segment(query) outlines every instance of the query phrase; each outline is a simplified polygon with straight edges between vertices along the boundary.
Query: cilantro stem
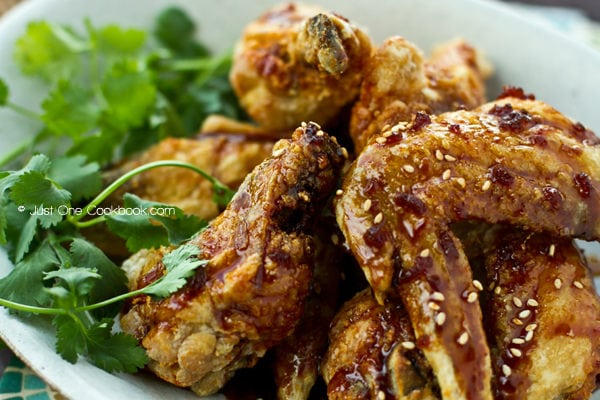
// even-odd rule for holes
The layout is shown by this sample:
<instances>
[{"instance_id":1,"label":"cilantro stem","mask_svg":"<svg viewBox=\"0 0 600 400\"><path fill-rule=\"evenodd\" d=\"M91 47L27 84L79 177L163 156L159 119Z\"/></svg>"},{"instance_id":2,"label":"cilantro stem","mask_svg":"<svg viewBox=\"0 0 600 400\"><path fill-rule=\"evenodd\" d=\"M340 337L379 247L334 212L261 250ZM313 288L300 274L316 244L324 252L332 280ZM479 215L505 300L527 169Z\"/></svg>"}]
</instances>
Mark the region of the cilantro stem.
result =
<instances>
[{"instance_id":1,"label":"cilantro stem","mask_svg":"<svg viewBox=\"0 0 600 400\"><path fill-rule=\"evenodd\" d=\"M178 167L192 170L206 179L212 184L215 191L225 193L230 197L233 195L233 191L225 185L215 178L201 169L191 164L175 160L165 160L163 161L157 161L145 164L134 169L121 176L107 187L99 194L83 209L81 213L75 216L69 214L67 218L72 224L79 228L88 227L92 225L104 221L99 218L84 222L80 222L82 218L89 214L95 208L99 205L118 188L135 176L146 171L156 168L163 167Z\"/></svg>"},{"instance_id":2,"label":"cilantro stem","mask_svg":"<svg viewBox=\"0 0 600 400\"><path fill-rule=\"evenodd\" d=\"M33 111L26 108L10 101L6 103L6 107L23 116L37 121L41 121L41 116Z\"/></svg>"},{"instance_id":3,"label":"cilantro stem","mask_svg":"<svg viewBox=\"0 0 600 400\"><path fill-rule=\"evenodd\" d=\"M60 308L40 307L23 304L0 298L0 306L20 311L32 313L36 314L55 315L63 314L62 315L68 314L68 310Z\"/></svg>"}]
</instances>

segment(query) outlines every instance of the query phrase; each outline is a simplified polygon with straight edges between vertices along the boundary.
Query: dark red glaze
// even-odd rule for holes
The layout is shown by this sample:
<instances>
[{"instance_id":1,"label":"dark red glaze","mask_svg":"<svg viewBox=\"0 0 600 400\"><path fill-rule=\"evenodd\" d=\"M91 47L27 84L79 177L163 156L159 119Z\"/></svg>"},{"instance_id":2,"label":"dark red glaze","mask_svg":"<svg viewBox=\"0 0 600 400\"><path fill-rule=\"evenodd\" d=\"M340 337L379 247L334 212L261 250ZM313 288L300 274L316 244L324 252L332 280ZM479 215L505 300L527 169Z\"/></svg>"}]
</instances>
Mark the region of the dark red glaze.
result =
<instances>
[{"instance_id":1,"label":"dark red glaze","mask_svg":"<svg viewBox=\"0 0 600 400\"><path fill-rule=\"evenodd\" d=\"M402 208L406 212L412 213L417 216L422 216L427 212L427 207L421 199L414 195L410 193L399 192L395 194L393 199L395 205Z\"/></svg>"},{"instance_id":2,"label":"dark red glaze","mask_svg":"<svg viewBox=\"0 0 600 400\"><path fill-rule=\"evenodd\" d=\"M591 181L589 177L586 173L579 173L574 176L575 187L576 187L580 196L585 199L589 198L592 192L592 188Z\"/></svg>"},{"instance_id":3,"label":"dark red glaze","mask_svg":"<svg viewBox=\"0 0 600 400\"><path fill-rule=\"evenodd\" d=\"M506 187L510 187L513 183L515 178L514 177L507 168L500 164L495 164L489 169L491 177L492 182L499 184Z\"/></svg>"},{"instance_id":4,"label":"dark red glaze","mask_svg":"<svg viewBox=\"0 0 600 400\"><path fill-rule=\"evenodd\" d=\"M411 131L418 131L422 129L424 127L432 123L431 118L427 113L419 111L415 115L415 117L413 123L411 127Z\"/></svg>"},{"instance_id":5,"label":"dark red glaze","mask_svg":"<svg viewBox=\"0 0 600 400\"><path fill-rule=\"evenodd\" d=\"M509 86L503 86L503 91L498 95L497 100L510 97L512 98L516 98L524 100L535 100L535 96L532 94L526 94L523 89L519 87Z\"/></svg>"},{"instance_id":6,"label":"dark red glaze","mask_svg":"<svg viewBox=\"0 0 600 400\"><path fill-rule=\"evenodd\" d=\"M562 207L563 201L563 197L561 193L556 187L547 186L543 188L542 187L542 191L544 198L550 205L554 210L558 210Z\"/></svg>"},{"instance_id":7,"label":"dark red glaze","mask_svg":"<svg viewBox=\"0 0 600 400\"><path fill-rule=\"evenodd\" d=\"M451 124L448 126L448 130L452 133L456 134L460 134L461 132L461 128L459 124Z\"/></svg>"},{"instance_id":8,"label":"dark red glaze","mask_svg":"<svg viewBox=\"0 0 600 400\"><path fill-rule=\"evenodd\" d=\"M540 134L536 134L528 137L529 142L533 145L534 145L542 147L546 147L548 143L546 137Z\"/></svg>"},{"instance_id":9,"label":"dark red glaze","mask_svg":"<svg viewBox=\"0 0 600 400\"><path fill-rule=\"evenodd\" d=\"M527 111L521 110L515 110L510 103L508 103L502 106L495 105L488 113L499 118L499 126L501 129L513 132L521 132L537 124L537 123Z\"/></svg>"},{"instance_id":10,"label":"dark red glaze","mask_svg":"<svg viewBox=\"0 0 600 400\"><path fill-rule=\"evenodd\" d=\"M454 241L449 232L444 231L439 234L438 242L445 256L449 259L458 259L459 255L458 251L454 243Z\"/></svg>"},{"instance_id":11,"label":"dark red glaze","mask_svg":"<svg viewBox=\"0 0 600 400\"><path fill-rule=\"evenodd\" d=\"M385 229L383 224L377 224L372 226L365 232L364 236L364 240L367 245L375 249L381 249L387 241L390 240L391 236Z\"/></svg>"}]
</instances>

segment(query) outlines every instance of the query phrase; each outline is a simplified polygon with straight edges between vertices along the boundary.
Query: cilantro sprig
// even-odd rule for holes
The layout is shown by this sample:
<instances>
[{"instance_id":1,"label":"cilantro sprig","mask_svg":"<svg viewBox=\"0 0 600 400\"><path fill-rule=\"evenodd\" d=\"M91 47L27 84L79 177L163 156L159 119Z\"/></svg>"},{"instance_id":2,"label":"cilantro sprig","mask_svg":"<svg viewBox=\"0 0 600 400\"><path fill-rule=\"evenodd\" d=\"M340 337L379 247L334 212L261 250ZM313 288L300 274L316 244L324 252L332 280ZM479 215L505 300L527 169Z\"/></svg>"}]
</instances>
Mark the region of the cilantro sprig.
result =
<instances>
[{"instance_id":1,"label":"cilantro sprig","mask_svg":"<svg viewBox=\"0 0 600 400\"><path fill-rule=\"evenodd\" d=\"M0 154L0 167L27 153L50 143L60 143L58 155L82 155L88 160L102 165L148 146L168 136L193 136L207 115L217 113L240 119L244 116L228 80L228 73L231 63L230 51L219 57L212 57L206 46L195 39L196 25L180 8L168 8L157 17L151 33L112 24L97 27L89 20L85 21L83 33L72 27L43 21L35 21L29 24L26 31L16 42L14 57L22 72L46 83L49 91L41 102L39 111L33 111L11 101L9 84L0 79L0 105L40 122L42 127L38 133L5 154Z\"/></svg>"},{"instance_id":2,"label":"cilantro sprig","mask_svg":"<svg viewBox=\"0 0 600 400\"><path fill-rule=\"evenodd\" d=\"M221 205L226 205L233 192L216 179L194 165L176 161L159 161L143 165L126 173L102 190L98 163L88 163L83 156L62 157L52 160L43 154L35 155L22 169L0 172L0 241L4 244L16 265L8 275L0 280L0 305L22 314L51 315L57 334L56 351L67 360L74 363L81 355L107 371L135 371L148 362L145 353L134 338L123 333L113 332L113 321L122 301L138 295L148 295L159 298L168 296L181 288L196 269L207 262L198 258L199 250L196 246L184 243L207 225L206 221L186 214L176 207L145 200L130 194L125 195L122 210L137 209L136 213L111 212L94 218L87 218L112 193L133 177L148 170L168 166L190 169L201 175L211 183ZM99 248L84 238L80 231L104 222L110 230L125 239L130 250L163 246L180 246L164 256L165 275L140 290L127 292L125 274ZM74 207L71 202L93 197L86 206ZM146 210L163 211L146 214Z\"/></svg>"}]
</instances>

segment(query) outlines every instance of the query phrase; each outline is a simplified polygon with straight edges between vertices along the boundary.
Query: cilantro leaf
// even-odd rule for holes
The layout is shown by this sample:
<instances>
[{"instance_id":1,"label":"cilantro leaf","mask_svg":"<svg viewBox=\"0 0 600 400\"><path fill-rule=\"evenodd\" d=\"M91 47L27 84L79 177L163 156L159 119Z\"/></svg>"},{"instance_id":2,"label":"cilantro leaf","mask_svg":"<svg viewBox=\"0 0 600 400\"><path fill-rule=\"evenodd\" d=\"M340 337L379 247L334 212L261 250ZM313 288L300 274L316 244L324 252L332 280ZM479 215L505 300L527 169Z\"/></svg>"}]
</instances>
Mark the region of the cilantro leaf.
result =
<instances>
[{"instance_id":1,"label":"cilantro leaf","mask_svg":"<svg viewBox=\"0 0 600 400\"><path fill-rule=\"evenodd\" d=\"M49 272L45 274L45 280L58 279L66 284L69 290L75 298L79 297L83 297L89 294L93 287L96 281L102 277L94 269L77 267L71 267L69 268L62 268Z\"/></svg>"},{"instance_id":2,"label":"cilantro leaf","mask_svg":"<svg viewBox=\"0 0 600 400\"><path fill-rule=\"evenodd\" d=\"M0 280L0 297L13 301L25 304L34 305L48 305L50 301L50 295L46 292L43 282L44 273L57 268L60 263L52 246L48 240L40 244L37 249L21 261L17 263L14 269L5 277Z\"/></svg>"},{"instance_id":3,"label":"cilantro leaf","mask_svg":"<svg viewBox=\"0 0 600 400\"><path fill-rule=\"evenodd\" d=\"M52 322L56 329L56 351L62 358L71 363L76 363L79 354L86 354L87 350L87 342L85 332L80 326L77 321L68 315L58 315L54 317Z\"/></svg>"},{"instance_id":4,"label":"cilantro leaf","mask_svg":"<svg viewBox=\"0 0 600 400\"><path fill-rule=\"evenodd\" d=\"M144 200L132 194L124 194L124 211L130 211L107 216L107 224L109 229L124 239L129 250L135 252L142 248L149 248L172 244L179 244L188 239L200 230L206 226L206 222L201 220L197 217L187 215L179 208L161 203Z\"/></svg>"},{"instance_id":5,"label":"cilantro leaf","mask_svg":"<svg viewBox=\"0 0 600 400\"><path fill-rule=\"evenodd\" d=\"M98 29L94 33L94 38L96 39L98 51L104 54L114 54L124 56L129 56L134 55L141 50L146 41L146 32L138 29L124 29L117 25L111 24Z\"/></svg>"},{"instance_id":6,"label":"cilantro leaf","mask_svg":"<svg viewBox=\"0 0 600 400\"><path fill-rule=\"evenodd\" d=\"M70 192L59 187L40 172L36 171L28 171L21 175L17 181L12 185L10 198L17 204L22 205L28 208L32 208L37 206L52 207L57 207L63 205L68 205L71 197Z\"/></svg>"},{"instance_id":7,"label":"cilantro leaf","mask_svg":"<svg viewBox=\"0 0 600 400\"><path fill-rule=\"evenodd\" d=\"M205 57L210 54L207 48L195 40L196 27L194 21L181 9L177 7L169 7L161 12L157 17L154 30L155 35L158 40L178 57Z\"/></svg>"},{"instance_id":8,"label":"cilantro leaf","mask_svg":"<svg viewBox=\"0 0 600 400\"><path fill-rule=\"evenodd\" d=\"M75 139L91 130L97 126L101 110L95 101L94 94L90 88L86 88L68 79L60 80L42 103L42 109L44 112L41 117L49 131L58 136L69 136Z\"/></svg>"},{"instance_id":9,"label":"cilantro leaf","mask_svg":"<svg viewBox=\"0 0 600 400\"><path fill-rule=\"evenodd\" d=\"M197 268L201 266L206 265L207 261L198 259L201 250L194 244L187 244L177 248L164 256L162 261L166 269L167 273L160 278L144 288L143 293L159 297L166 297L179 289L185 285L186 279L192 276Z\"/></svg>"},{"instance_id":10,"label":"cilantro leaf","mask_svg":"<svg viewBox=\"0 0 600 400\"><path fill-rule=\"evenodd\" d=\"M8 87L4 81L5 80L0 79L0 107L6 105L8 101L9 91Z\"/></svg>"},{"instance_id":11,"label":"cilantro leaf","mask_svg":"<svg viewBox=\"0 0 600 400\"><path fill-rule=\"evenodd\" d=\"M16 246L14 260L16 262L20 262L29 250L31 244L36 234L37 222L38 222L37 217L31 216L24 225L16 243Z\"/></svg>"},{"instance_id":12,"label":"cilantro leaf","mask_svg":"<svg viewBox=\"0 0 600 400\"><path fill-rule=\"evenodd\" d=\"M81 199L91 197L100 191L102 187L102 179L99 170L100 168L98 164L94 162L88 163L83 155L78 155L53 159L48 175L65 189L71 193L71 200L74 202L80 201Z\"/></svg>"}]
</instances>

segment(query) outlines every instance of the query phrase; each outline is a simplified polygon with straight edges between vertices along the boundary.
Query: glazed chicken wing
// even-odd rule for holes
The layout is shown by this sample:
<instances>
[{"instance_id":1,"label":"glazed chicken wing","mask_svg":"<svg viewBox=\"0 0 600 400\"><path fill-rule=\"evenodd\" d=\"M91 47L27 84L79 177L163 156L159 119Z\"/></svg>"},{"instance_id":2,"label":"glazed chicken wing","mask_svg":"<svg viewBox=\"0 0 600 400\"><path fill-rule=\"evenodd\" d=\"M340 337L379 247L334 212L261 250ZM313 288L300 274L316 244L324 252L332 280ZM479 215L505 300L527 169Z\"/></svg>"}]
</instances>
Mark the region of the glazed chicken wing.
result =
<instances>
[{"instance_id":1,"label":"glazed chicken wing","mask_svg":"<svg viewBox=\"0 0 600 400\"><path fill-rule=\"evenodd\" d=\"M122 329L138 338L150 358L149 368L160 377L179 386L190 387L198 394L214 393L240 368L252 366L264 353L292 332L302 313L312 274L313 252L310 236L305 233L336 185L343 162L343 152L336 142L311 123L295 131L291 140L281 140L275 146L272 156L257 167L246 179L225 211L211 222L209 226L190 242L200 248L200 257L209 261L182 289L166 299L155 301L146 296L137 297L128 306L121 318ZM124 264L132 290L147 285L163 273L162 257L171 250L163 248L157 251L140 251Z\"/></svg>"},{"instance_id":2,"label":"glazed chicken wing","mask_svg":"<svg viewBox=\"0 0 600 400\"><path fill-rule=\"evenodd\" d=\"M286 4L275 7L247 26L240 41L235 48L230 80L243 108L261 127L271 130L290 130L302 121L314 121L324 126L339 114L342 108L358 95L364 64L368 59L371 52L371 42L366 34L346 19L334 13L327 12L317 7L300 4Z\"/></svg>"},{"instance_id":3,"label":"glazed chicken wing","mask_svg":"<svg viewBox=\"0 0 600 400\"><path fill-rule=\"evenodd\" d=\"M409 122L416 111L421 111L432 114L465 108L469 109L481 105L485 100L485 78L491 73L491 67L473 47L461 40L455 40L441 45L434 49L429 59L425 60L421 51L406 39L396 36L388 39L375 51L366 68L360 94L360 98L353 107L350 124L350 132L357 154L364 147L370 138L379 134L384 127L390 127L402 122Z\"/></svg>"},{"instance_id":4,"label":"glazed chicken wing","mask_svg":"<svg viewBox=\"0 0 600 400\"><path fill-rule=\"evenodd\" d=\"M594 240L600 238L600 221L598 214L600 195L600 148L598 139L581 125L574 123L546 104L523 96L505 97L471 111L455 111L436 116L419 113L410 126L394 126L374 140L363 150L344 179L343 192L337 203L337 219L352 252L363 269L378 301L382 303L389 297L402 301L410 316L417 339L437 378L443 398L491 399L491 366L478 304L470 301L482 288L481 282L474 280L463 248L449 227L451 222L474 219L495 223L504 222L533 230ZM444 300L437 308L427 307L428 301L435 292L443 293Z\"/></svg>"},{"instance_id":5,"label":"glazed chicken wing","mask_svg":"<svg viewBox=\"0 0 600 400\"><path fill-rule=\"evenodd\" d=\"M596 386L596 377L600 372L600 302L584 259L570 239L559 238L544 234L534 234L511 228L496 228L486 232L483 246L486 294L482 303L485 327L491 348L493 362L495 399L519 399L526 400L549 399L588 399Z\"/></svg>"}]
</instances>

